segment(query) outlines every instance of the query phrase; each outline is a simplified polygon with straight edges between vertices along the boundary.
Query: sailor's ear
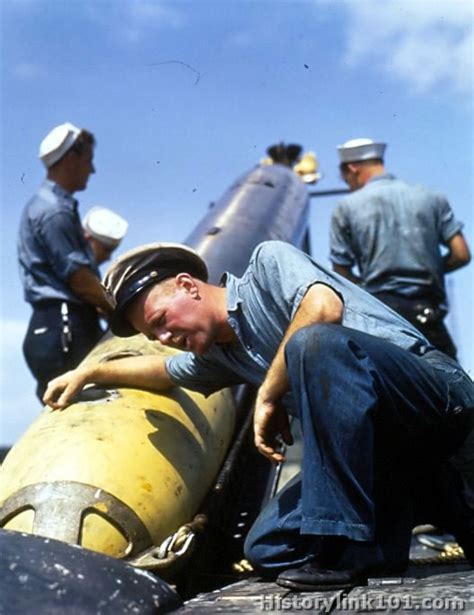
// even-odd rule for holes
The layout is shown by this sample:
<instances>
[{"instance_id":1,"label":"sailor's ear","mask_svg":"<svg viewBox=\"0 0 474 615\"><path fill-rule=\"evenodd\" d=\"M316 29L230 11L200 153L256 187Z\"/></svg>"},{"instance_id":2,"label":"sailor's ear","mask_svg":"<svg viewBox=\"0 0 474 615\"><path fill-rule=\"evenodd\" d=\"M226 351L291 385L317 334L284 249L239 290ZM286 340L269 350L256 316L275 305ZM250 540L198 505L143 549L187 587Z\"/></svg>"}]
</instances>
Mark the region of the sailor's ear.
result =
<instances>
[{"instance_id":1,"label":"sailor's ear","mask_svg":"<svg viewBox=\"0 0 474 615\"><path fill-rule=\"evenodd\" d=\"M180 273L175 277L176 287L180 288L185 290L194 296L199 295L199 290L195 280L190 274L183 272L185 273Z\"/></svg>"},{"instance_id":2,"label":"sailor's ear","mask_svg":"<svg viewBox=\"0 0 474 615\"><path fill-rule=\"evenodd\" d=\"M355 173L360 169L360 165L356 164L358 163L351 162L349 163L347 163L346 167L350 172Z\"/></svg>"}]
</instances>

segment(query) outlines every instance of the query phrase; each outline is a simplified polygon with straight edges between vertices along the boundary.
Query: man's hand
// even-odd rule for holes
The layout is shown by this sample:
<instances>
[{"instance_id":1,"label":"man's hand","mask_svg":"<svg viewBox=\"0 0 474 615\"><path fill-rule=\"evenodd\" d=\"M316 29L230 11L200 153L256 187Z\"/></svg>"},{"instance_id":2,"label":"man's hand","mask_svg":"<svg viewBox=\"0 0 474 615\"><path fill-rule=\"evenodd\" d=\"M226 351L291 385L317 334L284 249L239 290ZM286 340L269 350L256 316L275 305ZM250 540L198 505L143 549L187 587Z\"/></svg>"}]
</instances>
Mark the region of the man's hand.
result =
<instances>
[{"instance_id":1,"label":"man's hand","mask_svg":"<svg viewBox=\"0 0 474 615\"><path fill-rule=\"evenodd\" d=\"M84 386L89 381L87 372L79 368L68 372L50 381L43 397L43 402L54 410L64 408L70 404L73 398Z\"/></svg>"},{"instance_id":2,"label":"man's hand","mask_svg":"<svg viewBox=\"0 0 474 615\"><path fill-rule=\"evenodd\" d=\"M292 436L287 412L281 405L270 401L261 401L257 395L257 399L254 416L254 442L259 452L275 463L284 462L286 457L278 450L280 448L278 437L279 435L287 445L293 444L293 440Z\"/></svg>"},{"instance_id":3,"label":"man's hand","mask_svg":"<svg viewBox=\"0 0 474 615\"><path fill-rule=\"evenodd\" d=\"M295 314L288 327L258 392L254 417L254 428L255 444L260 453L266 456L274 462L285 461L284 456L278 452L278 436L281 436L284 442L290 446L293 442L287 413L281 405L280 401L289 389L289 384L285 361L285 350L286 344L293 334L302 328L317 323L341 323L344 308L342 300L333 289L323 283L315 283L306 292Z\"/></svg>"}]
</instances>

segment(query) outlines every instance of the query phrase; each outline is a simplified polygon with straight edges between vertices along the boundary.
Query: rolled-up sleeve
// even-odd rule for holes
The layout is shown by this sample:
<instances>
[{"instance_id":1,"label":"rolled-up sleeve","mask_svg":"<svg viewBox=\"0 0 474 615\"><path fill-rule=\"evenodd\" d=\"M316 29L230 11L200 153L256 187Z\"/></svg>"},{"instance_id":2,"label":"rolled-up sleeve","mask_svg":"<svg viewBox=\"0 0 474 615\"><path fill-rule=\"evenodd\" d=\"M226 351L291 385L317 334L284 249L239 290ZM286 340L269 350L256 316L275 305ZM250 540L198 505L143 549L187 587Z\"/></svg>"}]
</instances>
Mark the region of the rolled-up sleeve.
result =
<instances>
[{"instance_id":1,"label":"rolled-up sleeve","mask_svg":"<svg viewBox=\"0 0 474 615\"><path fill-rule=\"evenodd\" d=\"M189 352L169 356L166 361L166 368L170 377L177 386L181 386L201 393L207 396L226 387L232 386L243 383L243 379L236 373L226 366L209 356L209 352L206 356L197 356Z\"/></svg>"},{"instance_id":2,"label":"rolled-up sleeve","mask_svg":"<svg viewBox=\"0 0 474 615\"><path fill-rule=\"evenodd\" d=\"M58 278L64 281L68 280L72 274L80 268L86 266L91 268L91 263L89 257L80 241L78 234L77 224L72 213L66 212L57 212L50 216L44 217L38 227L37 231L42 247L50 265Z\"/></svg>"},{"instance_id":3,"label":"rolled-up sleeve","mask_svg":"<svg viewBox=\"0 0 474 615\"><path fill-rule=\"evenodd\" d=\"M440 243L446 245L452 237L461 231L463 227L463 224L455 218L454 214L446 198L440 196L438 199L438 225L439 239Z\"/></svg>"},{"instance_id":4,"label":"rolled-up sleeve","mask_svg":"<svg viewBox=\"0 0 474 615\"><path fill-rule=\"evenodd\" d=\"M344 266L352 267L356 261L351 242L351 234L350 229L344 209L343 205L339 204L334 211L331 219L330 232L330 259L333 264Z\"/></svg>"}]
</instances>

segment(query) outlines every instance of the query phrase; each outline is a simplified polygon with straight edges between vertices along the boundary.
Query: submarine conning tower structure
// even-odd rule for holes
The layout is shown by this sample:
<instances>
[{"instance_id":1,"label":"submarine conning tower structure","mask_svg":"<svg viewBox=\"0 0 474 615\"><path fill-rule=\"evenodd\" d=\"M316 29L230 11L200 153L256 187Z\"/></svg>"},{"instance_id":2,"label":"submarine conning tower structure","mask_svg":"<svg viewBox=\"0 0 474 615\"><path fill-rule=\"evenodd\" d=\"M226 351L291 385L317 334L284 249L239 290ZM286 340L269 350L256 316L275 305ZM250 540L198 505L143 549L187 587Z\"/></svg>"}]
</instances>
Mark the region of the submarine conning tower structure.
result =
<instances>
[{"instance_id":1,"label":"submarine conning tower structure","mask_svg":"<svg viewBox=\"0 0 474 615\"><path fill-rule=\"evenodd\" d=\"M149 558L140 559L141 554L174 542L178 529L193 522L210 490L224 468L228 467L239 425L238 410L234 391L220 391L208 397L177 387L163 393L127 388L91 388L85 389L65 411L59 412L45 408L7 455L0 470L0 538L8 544L9 536L20 531L25 541L42 536L47 542L40 547L56 562L61 550L54 547L56 541L85 547L84 558L89 550L146 568L161 568ZM199 253L208 265L211 282L218 283L224 271L239 275L243 272L255 247L262 241L276 239L289 242L309 252L308 212L309 196L303 179L314 182L317 178L315 161L298 173L297 166L302 163L300 146L279 144L268 149L270 157L242 176L212 205L184 242ZM107 333L83 362L105 362L129 356L180 352L151 342L141 335L122 339ZM162 559L167 562L166 547Z\"/></svg>"},{"instance_id":2,"label":"submarine conning tower structure","mask_svg":"<svg viewBox=\"0 0 474 615\"><path fill-rule=\"evenodd\" d=\"M303 248L308 241L308 224L309 202L307 188L290 167L280 164L258 166L238 179L224 194L219 200L211 205L208 212L184 242L195 249L204 259L208 265L211 281L217 283L223 271L230 271L236 275L240 275L246 267L253 249L261 242L267 240L281 240Z\"/></svg>"}]
</instances>

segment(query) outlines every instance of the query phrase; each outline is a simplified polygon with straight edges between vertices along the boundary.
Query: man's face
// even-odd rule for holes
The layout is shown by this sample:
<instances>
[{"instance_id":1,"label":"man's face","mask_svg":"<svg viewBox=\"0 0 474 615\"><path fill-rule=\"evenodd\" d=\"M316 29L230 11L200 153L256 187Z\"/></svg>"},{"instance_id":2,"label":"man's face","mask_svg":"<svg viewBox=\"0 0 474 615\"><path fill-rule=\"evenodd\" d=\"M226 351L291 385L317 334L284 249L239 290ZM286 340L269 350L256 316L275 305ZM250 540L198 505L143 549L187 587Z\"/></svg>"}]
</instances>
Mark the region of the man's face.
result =
<instances>
[{"instance_id":1,"label":"man's face","mask_svg":"<svg viewBox=\"0 0 474 615\"><path fill-rule=\"evenodd\" d=\"M200 355L205 353L216 340L216 328L211 307L200 294L191 277L186 274L180 274L176 280L183 276L182 282L168 281L166 287L167 291L163 294L163 289L158 285L143 291L127 310L127 317L134 328L142 333L151 340L158 340L161 344Z\"/></svg>"},{"instance_id":2,"label":"man's face","mask_svg":"<svg viewBox=\"0 0 474 615\"><path fill-rule=\"evenodd\" d=\"M343 180L349 187L353 191L359 188L358 175L357 170L357 166L353 164L340 164L340 175Z\"/></svg>"},{"instance_id":3,"label":"man's face","mask_svg":"<svg viewBox=\"0 0 474 615\"><path fill-rule=\"evenodd\" d=\"M93 148L89 146L80 154L71 151L73 166L75 191L81 191L85 189L87 185L89 177L92 174L96 172L93 163Z\"/></svg>"}]
</instances>

